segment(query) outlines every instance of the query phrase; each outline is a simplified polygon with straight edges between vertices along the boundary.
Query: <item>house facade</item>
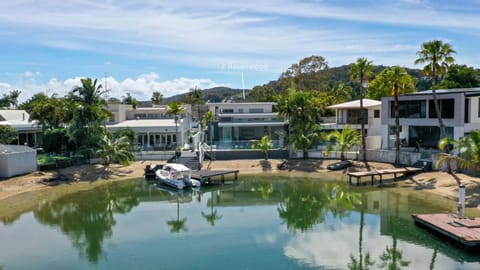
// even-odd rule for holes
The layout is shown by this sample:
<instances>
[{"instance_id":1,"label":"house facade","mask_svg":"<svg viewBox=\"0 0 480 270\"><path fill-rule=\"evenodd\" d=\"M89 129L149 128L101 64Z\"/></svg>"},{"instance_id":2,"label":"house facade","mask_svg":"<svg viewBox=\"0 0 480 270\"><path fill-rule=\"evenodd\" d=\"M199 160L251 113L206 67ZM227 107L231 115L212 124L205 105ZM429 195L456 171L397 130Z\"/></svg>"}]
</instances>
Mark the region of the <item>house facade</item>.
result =
<instances>
[{"instance_id":1,"label":"house facade","mask_svg":"<svg viewBox=\"0 0 480 270\"><path fill-rule=\"evenodd\" d=\"M109 104L109 111L113 114L106 126L112 133L122 128L129 128L133 130L137 133L137 139L136 143L139 148L143 150L173 150L177 145L181 147L188 142L189 133L191 128L191 105L182 105L185 112L179 115L177 123L175 123L175 116L167 114L168 105L154 105L151 107L138 107L134 108L132 105L120 104Z\"/></svg>"},{"instance_id":2,"label":"house facade","mask_svg":"<svg viewBox=\"0 0 480 270\"><path fill-rule=\"evenodd\" d=\"M206 139L208 144L216 145L217 149L250 149L253 143L259 140L265 135L269 135L273 143L274 148L283 147L287 122L283 117L279 118L278 113L273 111L273 108L276 103L270 102L253 102L249 103L206 103L209 109L214 115L216 120L209 127Z\"/></svg>"},{"instance_id":3,"label":"house facade","mask_svg":"<svg viewBox=\"0 0 480 270\"><path fill-rule=\"evenodd\" d=\"M331 118L322 118L324 122L320 125L324 131L342 130L347 125L351 128L361 130L361 121L363 116L365 127L366 143L367 149L380 149L382 140L381 137L382 134L381 117L382 102L369 99L363 99L363 111L360 110L360 100L356 100L329 106L327 109L335 110L335 117Z\"/></svg>"},{"instance_id":4,"label":"house facade","mask_svg":"<svg viewBox=\"0 0 480 270\"><path fill-rule=\"evenodd\" d=\"M23 145L27 145L32 147L37 145L41 145L42 141L42 128L38 125L37 121L30 121L30 117L28 113L24 110L0 110L0 125L6 125L10 126L17 131L17 140L11 144Z\"/></svg>"},{"instance_id":5,"label":"house facade","mask_svg":"<svg viewBox=\"0 0 480 270\"><path fill-rule=\"evenodd\" d=\"M438 142L440 139L440 132L439 125L434 106L432 94L431 90L401 95L399 97L400 133L401 142L404 147L416 147L417 141L422 148L433 149L437 148ZM480 128L480 88L471 88L467 89L460 89L438 90L436 91L442 117L446 130L446 136L457 140L463 137L470 132ZM384 97L382 100L381 118L383 149L389 149L395 147L395 126L394 103L393 97Z\"/></svg>"}]
</instances>

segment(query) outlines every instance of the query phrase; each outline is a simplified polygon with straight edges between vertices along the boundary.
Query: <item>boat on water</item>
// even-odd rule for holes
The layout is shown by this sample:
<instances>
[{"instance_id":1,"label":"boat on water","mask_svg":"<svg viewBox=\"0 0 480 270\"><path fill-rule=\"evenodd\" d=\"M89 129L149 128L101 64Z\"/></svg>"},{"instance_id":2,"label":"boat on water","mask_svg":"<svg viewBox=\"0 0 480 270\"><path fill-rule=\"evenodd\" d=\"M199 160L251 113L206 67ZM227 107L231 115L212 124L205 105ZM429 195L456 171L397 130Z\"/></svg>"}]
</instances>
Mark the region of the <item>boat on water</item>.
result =
<instances>
[{"instance_id":1,"label":"boat on water","mask_svg":"<svg viewBox=\"0 0 480 270\"><path fill-rule=\"evenodd\" d=\"M178 189L182 189L187 188L192 186L191 175L191 171L189 168L182 164L168 163L163 166L155 171L156 178L162 183L171 187Z\"/></svg>"}]
</instances>

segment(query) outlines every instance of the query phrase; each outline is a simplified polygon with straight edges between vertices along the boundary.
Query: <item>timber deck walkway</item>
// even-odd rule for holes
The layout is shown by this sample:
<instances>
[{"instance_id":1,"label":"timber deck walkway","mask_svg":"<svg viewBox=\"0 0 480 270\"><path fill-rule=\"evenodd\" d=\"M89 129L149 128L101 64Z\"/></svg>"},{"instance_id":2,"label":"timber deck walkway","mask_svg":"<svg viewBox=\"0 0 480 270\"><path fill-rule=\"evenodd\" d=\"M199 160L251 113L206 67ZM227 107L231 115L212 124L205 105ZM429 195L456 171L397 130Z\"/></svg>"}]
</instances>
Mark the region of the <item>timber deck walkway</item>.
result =
<instances>
[{"instance_id":1,"label":"timber deck walkway","mask_svg":"<svg viewBox=\"0 0 480 270\"><path fill-rule=\"evenodd\" d=\"M404 175L418 172L423 170L422 168L410 167L406 167L404 168L388 169L374 170L370 171L352 172L347 172L348 180L351 185L352 183L352 177L356 177L356 184L359 185L361 181L361 177L370 176L371 178L371 182L372 186L374 184L375 176L379 176L379 182L382 183L383 174L384 175L394 174L394 181L397 181L397 175L400 174Z\"/></svg>"},{"instance_id":2,"label":"timber deck walkway","mask_svg":"<svg viewBox=\"0 0 480 270\"><path fill-rule=\"evenodd\" d=\"M192 173L191 177L195 179L198 179L201 183L203 186L208 180L208 182L216 180L212 178L214 177L220 176L220 181L223 183L225 179L225 175L232 174L234 174L234 180L238 180L238 176L239 170L193 170Z\"/></svg>"},{"instance_id":3,"label":"timber deck walkway","mask_svg":"<svg viewBox=\"0 0 480 270\"><path fill-rule=\"evenodd\" d=\"M416 225L421 225L450 239L468 248L480 248L480 218L460 218L455 215L438 213L436 214L423 214L411 215Z\"/></svg>"}]
</instances>

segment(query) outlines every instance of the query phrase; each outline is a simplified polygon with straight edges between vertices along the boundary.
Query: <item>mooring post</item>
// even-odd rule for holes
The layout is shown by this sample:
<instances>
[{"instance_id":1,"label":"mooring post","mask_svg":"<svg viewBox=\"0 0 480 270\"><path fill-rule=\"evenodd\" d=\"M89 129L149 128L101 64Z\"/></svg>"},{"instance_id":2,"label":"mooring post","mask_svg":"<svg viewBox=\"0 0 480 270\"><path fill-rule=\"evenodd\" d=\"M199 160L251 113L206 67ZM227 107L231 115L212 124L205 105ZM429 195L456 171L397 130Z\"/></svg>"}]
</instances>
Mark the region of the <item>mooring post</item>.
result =
<instances>
[{"instance_id":1,"label":"mooring post","mask_svg":"<svg viewBox=\"0 0 480 270\"><path fill-rule=\"evenodd\" d=\"M461 218L464 218L465 210L465 185L461 184L459 187L459 198L458 213Z\"/></svg>"}]
</instances>

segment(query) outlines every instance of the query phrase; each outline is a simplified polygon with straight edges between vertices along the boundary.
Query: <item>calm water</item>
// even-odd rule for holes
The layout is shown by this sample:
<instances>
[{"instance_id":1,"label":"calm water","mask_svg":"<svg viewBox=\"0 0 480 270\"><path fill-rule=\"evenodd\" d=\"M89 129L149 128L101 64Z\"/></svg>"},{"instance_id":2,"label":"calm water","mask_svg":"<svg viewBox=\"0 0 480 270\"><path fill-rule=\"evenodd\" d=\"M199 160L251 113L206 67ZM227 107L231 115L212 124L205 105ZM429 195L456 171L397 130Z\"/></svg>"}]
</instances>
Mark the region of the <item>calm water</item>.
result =
<instances>
[{"instance_id":1,"label":"calm water","mask_svg":"<svg viewBox=\"0 0 480 270\"><path fill-rule=\"evenodd\" d=\"M73 194L54 201L43 201L31 211L6 224L0 223L0 269L8 269L378 269L479 269L480 256L466 254L413 225L410 214L414 212L451 211L410 195L383 189L364 187L349 187L335 183L301 179L250 179L234 184L208 188L200 192L187 192L179 193L159 188L142 180L123 182Z\"/></svg>"}]
</instances>

